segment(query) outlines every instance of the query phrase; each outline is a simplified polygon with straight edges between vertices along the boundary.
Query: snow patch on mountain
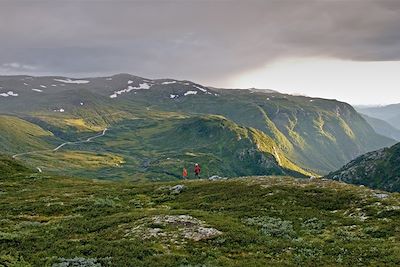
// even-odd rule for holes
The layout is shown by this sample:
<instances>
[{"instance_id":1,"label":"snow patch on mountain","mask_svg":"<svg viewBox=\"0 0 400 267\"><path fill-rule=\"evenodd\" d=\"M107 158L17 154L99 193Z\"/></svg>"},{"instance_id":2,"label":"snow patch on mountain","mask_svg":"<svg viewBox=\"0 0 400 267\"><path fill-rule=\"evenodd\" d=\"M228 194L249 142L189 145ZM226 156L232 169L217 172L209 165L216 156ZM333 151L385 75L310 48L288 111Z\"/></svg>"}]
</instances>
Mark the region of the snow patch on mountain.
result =
<instances>
[{"instance_id":1,"label":"snow patch on mountain","mask_svg":"<svg viewBox=\"0 0 400 267\"><path fill-rule=\"evenodd\" d=\"M178 81L165 81L167 82L162 82L163 85L173 84L177 82Z\"/></svg>"},{"instance_id":2,"label":"snow patch on mountain","mask_svg":"<svg viewBox=\"0 0 400 267\"><path fill-rule=\"evenodd\" d=\"M191 95L197 95L198 92L196 91L188 91L184 93L184 96Z\"/></svg>"},{"instance_id":3,"label":"snow patch on mountain","mask_svg":"<svg viewBox=\"0 0 400 267\"><path fill-rule=\"evenodd\" d=\"M52 111L57 112L58 112L62 113L66 111L62 108L59 109L55 110Z\"/></svg>"},{"instance_id":4,"label":"snow patch on mountain","mask_svg":"<svg viewBox=\"0 0 400 267\"><path fill-rule=\"evenodd\" d=\"M68 78L68 79L65 80L61 79L54 79L54 81L55 81L71 84L86 84L90 82L91 81L83 80L73 80Z\"/></svg>"},{"instance_id":5,"label":"snow patch on mountain","mask_svg":"<svg viewBox=\"0 0 400 267\"><path fill-rule=\"evenodd\" d=\"M178 95L170 94L170 98L173 99L177 98L180 96Z\"/></svg>"},{"instance_id":6,"label":"snow patch on mountain","mask_svg":"<svg viewBox=\"0 0 400 267\"><path fill-rule=\"evenodd\" d=\"M208 92L205 88L197 86L198 85L192 85L193 87L202 91L203 92Z\"/></svg>"},{"instance_id":7,"label":"snow patch on mountain","mask_svg":"<svg viewBox=\"0 0 400 267\"><path fill-rule=\"evenodd\" d=\"M37 92L43 92L43 90L39 89L32 88L31 90Z\"/></svg>"},{"instance_id":8,"label":"snow patch on mountain","mask_svg":"<svg viewBox=\"0 0 400 267\"><path fill-rule=\"evenodd\" d=\"M125 89L119 90L120 91L115 91L114 94L110 95L110 98L116 98L120 95L124 93L128 93L133 90L143 90L150 89L150 88L152 85L148 83L140 83L139 86L129 86Z\"/></svg>"},{"instance_id":9,"label":"snow patch on mountain","mask_svg":"<svg viewBox=\"0 0 400 267\"><path fill-rule=\"evenodd\" d=\"M8 96L17 97L18 95L19 94L12 92L14 91L9 91L6 93L0 93L0 96L5 97L10 97Z\"/></svg>"}]
</instances>

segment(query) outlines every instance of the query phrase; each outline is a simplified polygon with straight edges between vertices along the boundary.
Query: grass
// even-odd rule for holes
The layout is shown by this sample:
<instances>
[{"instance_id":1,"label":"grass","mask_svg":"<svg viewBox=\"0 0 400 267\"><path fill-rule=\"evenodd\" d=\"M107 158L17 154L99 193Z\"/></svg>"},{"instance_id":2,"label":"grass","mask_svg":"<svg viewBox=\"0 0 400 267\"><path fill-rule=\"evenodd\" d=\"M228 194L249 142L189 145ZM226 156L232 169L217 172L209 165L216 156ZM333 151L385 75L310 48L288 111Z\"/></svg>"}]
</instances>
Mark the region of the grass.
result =
<instances>
[{"instance_id":1,"label":"grass","mask_svg":"<svg viewBox=\"0 0 400 267\"><path fill-rule=\"evenodd\" d=\"M172 194L169 188L178 182L151 183L115 182L54 177L38 174L5 176L0 176L1 195L0 202L0 265L27 266L61 266L69 262L77 262L107 266L308 266L398 266L400 262L400 214L398 210L400 199L399 194L390 194L384 199L377 198L372 190L330 181L316 180L299 180L288 177L252 177L222 181L188 180L179 182L185 186L180 194ZM197 241L189 238L186 231L198 231L199 224L206 228L219 230L221 234ZM167 223L159 218L178 218L180 214L192 219Z\"/></svg>"},{"instance_id":2,"label":"grass","mask_svg":"<svg viewBox=\"0 0 400 267\"><path fill-rule=\"evenodd\" d=\"M5 176L14 175L20 173L27 173L31 172L31 170L25 166L18 162L14 160L10 157L6 156L0 154L0 176Z\"/></svg>"},{"instance_id":3,"label":"grass","mask_svg":"<svg viewBox=\"0 0 400 267\"><path fill-rule=\"evenodd\" d=\"M84 119L80 118L66 118L68 119L64 119L65 124L76 128L79 130L84 131L101 131L105 128L101 126L88 125L86 121Z\"/></svg>"},{"instance_id":4,"label":"grass","mask_svg":"<svg viewBox=\"0 0 400 267\"><path fill-rule=\"evenodd\" d=\"M22 119L12 116L0 115L0 151L3 153L11 153L26 152L23 150L29 146L32 150L41 149L45 149L49 147L47 140L51 140L56 139L51 132L44 129L34 124Z\"/></svg>"},{"instance_id":5,"label":"grass","mask_svg":"<svg viewBox=\"0 0 400 267\"><path fill-rule=\"evenodd\" d=\"M30 155L30 165L35 166L41 166L42 170L48 172L52 172L61 173L67 170L71 174L78 172L87 171L93 171L98 170L104 168L116 168L124 163L123 157L111 153L103 152L96 152L73 150L62 150L57 152L51 151L47 151L39 153L35 155Z\"/></svg>"}]
</instances>

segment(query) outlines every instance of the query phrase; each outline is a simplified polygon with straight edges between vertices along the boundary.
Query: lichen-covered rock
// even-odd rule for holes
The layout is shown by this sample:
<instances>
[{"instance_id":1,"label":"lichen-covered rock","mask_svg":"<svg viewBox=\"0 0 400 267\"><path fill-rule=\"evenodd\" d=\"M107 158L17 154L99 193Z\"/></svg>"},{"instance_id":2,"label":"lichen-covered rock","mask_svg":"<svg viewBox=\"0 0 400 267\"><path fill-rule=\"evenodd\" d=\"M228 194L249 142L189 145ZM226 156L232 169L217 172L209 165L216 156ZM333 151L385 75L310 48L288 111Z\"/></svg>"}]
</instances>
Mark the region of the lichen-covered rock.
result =
<instances>
[{"instance_id":1,"label":"lichen-covered rock","mask_svg":"<svg viewBox=\"0 0 400 267\"><path fill-rule=\"evenodd\" d=\"M380 199L384 199L389 197L389 195L384 193L375 193L374 195L375 197Z\"/></svg>"},{"instance_id":2,"label":"lichen-covered rock","mask_svg":"<svg viewBox=\"0 0 400 267\"><path fill-rule=\"evenodd\" d=\"M70 259L60 258L58 263L53 264L52 267L100 267L102 266L98 261L97 259L87 258L83 258L77 257Z\"/></svg>"},{"instance_id":3,"label":"lichen-covered rock","mask_svg":"<svg viewBox=\"0 0 400 267\"><path fill-rule=\"evenodd\" d=\"M139 237L144 240L154 238L164 239L171 242L185 242L185 240L201 241L213 238L222 234L219 230L208 226L205 222L193 217L189 215L158 215L149 218L145 218L138 222L139 224L132 228L124 230L126 231L125 237Z\"/></svg>"},{"instance_id":4,"label":"lichen-covered rock","mask_svg":"<svg viewBox=\"0 0 400 267\"><path fill-rule=\"evenodd\" d=\"M201 227L197 227L194 229L184 229L184 231L182 233L185 238L195 240L193 241L198 241L212 238L222 234L221 232L213 228L208 227L204 227L200 226Z\"/></svg>"},{"instance_id":5,"label":"lichen-covered rock","mask_svg":"<svg viewBox=\"0 0 400 267\"><path fill-rule=\"evenodd\" d=\"M184 185L176 185L170 188L169 189L172 195L173 194L179 194L187 187Z\"/></svg>"},{"instance_id":6,"label":"lichen-covered rock","mask_svg":"<svg viewBox=\"0 0 400 267\"><path fill-rule=\"evenodd\" d=\"M214 175L210 177L209 178L210 181L221 180L227 180L227 178L225 177L221 177L217 175Z\"/></svg>"}]
</instances>

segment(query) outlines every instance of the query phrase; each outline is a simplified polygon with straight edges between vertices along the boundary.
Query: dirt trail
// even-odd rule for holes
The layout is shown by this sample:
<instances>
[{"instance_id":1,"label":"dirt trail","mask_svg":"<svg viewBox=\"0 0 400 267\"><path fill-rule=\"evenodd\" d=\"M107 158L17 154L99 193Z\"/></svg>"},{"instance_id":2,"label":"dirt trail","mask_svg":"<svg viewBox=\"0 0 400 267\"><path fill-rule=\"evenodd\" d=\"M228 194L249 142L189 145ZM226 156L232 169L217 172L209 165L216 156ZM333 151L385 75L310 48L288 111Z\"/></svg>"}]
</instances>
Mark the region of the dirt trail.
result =
<instances>
[{"instance_id":1,"label":"dirt trail","mask_svg":"<svg viewBox=\"0 0 400 267\"><path fill-rule=\"evenodd\" d=\"M20 156L34 154L38 154L38 153L51 151L55 152L62 148L63 147L69 145L76 145L78 144L91 142L93 140L100 137L104 136L108 130L108 128L105 128L102 132L101 134L98 134L94 136L90 137L85 140L81 141L70 142L66 142L61 144L55 148L54 149L40 150L22 153L16 154L11 157L14 158L14 159Z\"/></svg>"}]
</instances>

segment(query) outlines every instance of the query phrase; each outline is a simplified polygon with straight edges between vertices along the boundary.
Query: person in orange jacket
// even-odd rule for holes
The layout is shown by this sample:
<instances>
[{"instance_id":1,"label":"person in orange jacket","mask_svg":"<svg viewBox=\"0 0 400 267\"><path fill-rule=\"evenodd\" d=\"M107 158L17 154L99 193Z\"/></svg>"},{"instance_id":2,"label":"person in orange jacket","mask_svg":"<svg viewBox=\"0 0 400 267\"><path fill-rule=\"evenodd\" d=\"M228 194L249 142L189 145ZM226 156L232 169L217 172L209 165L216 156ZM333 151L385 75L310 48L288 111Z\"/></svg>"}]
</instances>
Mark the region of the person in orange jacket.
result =
<instances>
[{"instance_id":1,"label":"person in orange jacket","mask_svg":"<svg viewBox=\"0 0 400 267\"><path fill-rule=\"evenodd\" d=\"M196 178L200 178L200 174L201 170L200 165L197 163L196 163L194 168L195 176Z\"/></svg>"},{"instance_id":2,"label":"person in orange jacket","mask_svg":"<svg viewBox=\"0 0 400 267\"><path fill-rule=\"evenodd\" d=\"M188 172L186 168L184 166L182 174L183 179L187 179L188 175Z\"/></svg>"}]
</instances>

